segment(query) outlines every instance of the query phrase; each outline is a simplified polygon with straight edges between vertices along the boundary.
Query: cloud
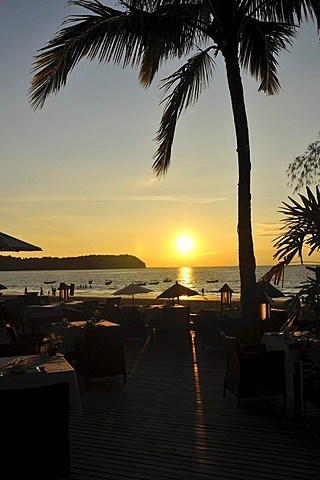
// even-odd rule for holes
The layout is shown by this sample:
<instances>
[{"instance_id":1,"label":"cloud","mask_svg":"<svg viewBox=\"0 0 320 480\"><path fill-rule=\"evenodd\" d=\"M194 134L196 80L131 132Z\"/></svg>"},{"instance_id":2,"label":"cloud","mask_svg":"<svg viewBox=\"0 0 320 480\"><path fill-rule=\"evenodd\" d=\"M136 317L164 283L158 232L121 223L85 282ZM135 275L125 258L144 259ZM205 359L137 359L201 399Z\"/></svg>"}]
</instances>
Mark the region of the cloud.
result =
<instances>
[{"instance_id":1,"label":"cloud","mask_svg":"<svg viewBox=\"0 0 320 480\"><path fill-rule=\"evenodd\" d=\"M281 234L282 233L281 228L284 225L279 222L272 222L268 223L256 223L256 229L255 234L259 236L270 236L275 237Z\"/></svg>"}]
</instances>

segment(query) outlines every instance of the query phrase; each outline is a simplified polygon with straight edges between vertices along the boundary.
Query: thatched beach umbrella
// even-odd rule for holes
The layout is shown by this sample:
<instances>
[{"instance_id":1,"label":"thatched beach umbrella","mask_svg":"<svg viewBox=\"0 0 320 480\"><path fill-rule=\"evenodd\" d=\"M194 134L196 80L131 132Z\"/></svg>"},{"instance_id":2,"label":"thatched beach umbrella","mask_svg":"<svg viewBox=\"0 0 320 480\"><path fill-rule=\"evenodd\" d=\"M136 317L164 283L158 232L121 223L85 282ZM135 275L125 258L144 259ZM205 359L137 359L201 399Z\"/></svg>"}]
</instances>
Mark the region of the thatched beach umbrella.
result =
<instances>
[{"instance_id":1,"label":"thatched beach umbrella","mask_svg":"<svg viewBox=\"0 0 320 480\"><path fill-rule=\"evenodd\" d=\"M196 291L191 289L181 284L176 281L176 283L157 296L157 299L166 298L172 299L177 298L177 302L179 303L179 297L182 296L188 296L201 295Z\"/></svg>"},{"instance_id":2,"label":"thatched beach umbrella","mask_svg":"<svg viewBox=\"0 0 320 480\"><path fill-rule=\"evenodd\" d=\"M257 282L258 293L260 294L264 293L268 295L268 297L273 298L280 298L285 296L283 292L282 292L277 288L275 287L269 282L262 280L261 280Z\"/></svg>"}]
</instances>

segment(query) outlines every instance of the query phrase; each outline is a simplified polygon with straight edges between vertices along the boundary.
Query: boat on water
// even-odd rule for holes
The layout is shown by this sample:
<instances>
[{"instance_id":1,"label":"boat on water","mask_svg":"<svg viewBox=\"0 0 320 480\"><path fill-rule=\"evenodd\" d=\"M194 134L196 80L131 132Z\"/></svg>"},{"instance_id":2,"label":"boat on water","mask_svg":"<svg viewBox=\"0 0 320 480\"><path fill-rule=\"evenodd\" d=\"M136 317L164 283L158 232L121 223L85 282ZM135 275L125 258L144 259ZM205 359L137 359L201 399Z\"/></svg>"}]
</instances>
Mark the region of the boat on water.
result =
<instances>
[{"instance_id":1,"label":"boat on water","mask_svg":"<svg viewBox=\"0 0 320 480\"><path fill-rule=\"evenodd\" d=\"M211 279L207 280L207 283L215 283L219 282L219 279Z\"/></svg>"},{"instance_id":2,"label":"boat on water","mask_svg":"<svg viewBox=\"0 0 320 480\"><path fill-rule=\"evenodd\" d=\"M45 281L42 283L47 284L52 284L56 283L56 280L52 280L54 281Z\"/></svg>"},{"instance_id":3,"label":"boat on water","mask_svg":"<svg viewBox=\"0 0 320 480\"><path fill-rule=\"evenodd\" d=\"M105 283L105 285L110 285L112 282L112 280L106 280Z\"/></svg>"},{"instance_id":4,"label":"boat on water","mask_svg":"<svg viewBox=\"0 0 320 480\"><path fill-rule=\"evenodd\" d=\"M146 286L146 282L138 281L134 281L133 284L135 285L142 286Z\"/></svg>"},{"instance_id":5,"label":"boat on water","mask_svg":"<svg viewBox=\"0 0 320 480\"><path fill-rule=\"evenodd\" d=\"M158 279L157 281L151 281L150 280L149 285L158 285L159 283Z\"/></svg>"},{"instance_id":6,"label":"boat on water","mask_svg":"<svg viewBox=\"0 0 320 480\"><path fill-rule=\"evenodd\" d=\"M168 277L162 280L164 281L162 282L167 283L172 282L172 279Z\"/></svg>"}]
</instances>

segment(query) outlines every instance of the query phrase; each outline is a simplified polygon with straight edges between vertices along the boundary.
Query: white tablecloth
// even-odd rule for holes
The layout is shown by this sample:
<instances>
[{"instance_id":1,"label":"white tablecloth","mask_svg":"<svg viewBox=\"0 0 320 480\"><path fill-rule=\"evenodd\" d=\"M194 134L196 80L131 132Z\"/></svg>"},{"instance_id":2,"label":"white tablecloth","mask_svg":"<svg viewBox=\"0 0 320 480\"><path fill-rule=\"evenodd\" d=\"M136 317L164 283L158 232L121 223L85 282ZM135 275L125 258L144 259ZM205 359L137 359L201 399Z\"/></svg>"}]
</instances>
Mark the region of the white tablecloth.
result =
<instances>
[{"instance_id":1,"label":"white tablecloth","mask_svg":"<svg viewBox=\"0 0 320 480\"><path fill-rule=\"evenodd\" d=\"M267 351L275 351L284 350L286 353L285 357L286 373L294 373L294 363L300 359L300 349L295 349L289 350L290 340L285 338L283 334L278 333L274 332L265 332L262 337L262 341L266 346Z\"/></svg>"},{"instance_id":2,"label":"white tablecloth","mask_svg":"<svg viewBox=\"0 0 320 480\"><path fill-rule=\"evenodd\" d=\"M81 402L77 377L75 371L62 355L41 359L39 355L29 355L21 357L0 357L0 380L0 395L1 389L16 388L27 388L48 385L68 381L70 385L70 401L72 413L81 413ZM17 359L24 358L30 366L25 373L17 374L13 374L6 370L3 366L9 362L13 362ZM40 367L44 367L47 373L38 372L35 368L36 366Z\"/></svg>"}]
</instances>

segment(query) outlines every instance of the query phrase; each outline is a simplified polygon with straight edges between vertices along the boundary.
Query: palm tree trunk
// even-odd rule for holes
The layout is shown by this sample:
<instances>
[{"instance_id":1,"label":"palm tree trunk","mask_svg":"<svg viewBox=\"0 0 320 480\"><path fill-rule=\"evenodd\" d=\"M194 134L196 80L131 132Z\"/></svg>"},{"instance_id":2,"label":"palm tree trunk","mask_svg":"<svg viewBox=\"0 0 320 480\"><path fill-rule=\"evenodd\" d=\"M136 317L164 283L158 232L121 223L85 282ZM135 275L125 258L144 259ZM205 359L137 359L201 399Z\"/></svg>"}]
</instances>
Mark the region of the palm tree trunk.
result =
<instances>
[{"instance_id":1,"label":"palm tree trunk","mask_svg":"<svg viewBox=\"0 0 320 480\"><path fill-rule=\"evenodd\" d=\"M249 134L242 82L237 53L224 53L229 90L231 101L237 141L238 167L238 247L239 265L241 288L241 302L243 319L246 319L246 329L244 336L246 341L260 341L259 316L258 297L256 285L256 266L252 233L251 214L251 168Z\"/></svg>"}]
</instances>

